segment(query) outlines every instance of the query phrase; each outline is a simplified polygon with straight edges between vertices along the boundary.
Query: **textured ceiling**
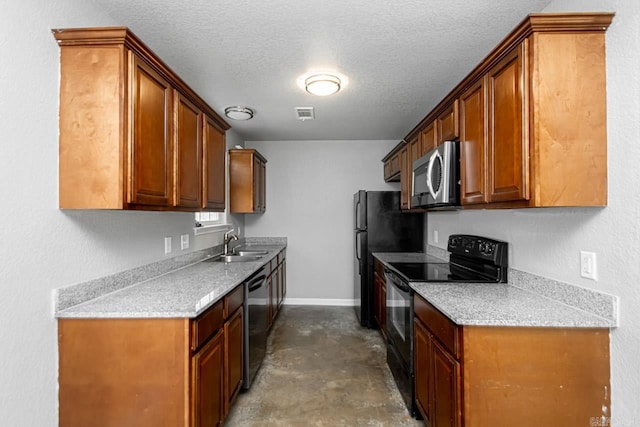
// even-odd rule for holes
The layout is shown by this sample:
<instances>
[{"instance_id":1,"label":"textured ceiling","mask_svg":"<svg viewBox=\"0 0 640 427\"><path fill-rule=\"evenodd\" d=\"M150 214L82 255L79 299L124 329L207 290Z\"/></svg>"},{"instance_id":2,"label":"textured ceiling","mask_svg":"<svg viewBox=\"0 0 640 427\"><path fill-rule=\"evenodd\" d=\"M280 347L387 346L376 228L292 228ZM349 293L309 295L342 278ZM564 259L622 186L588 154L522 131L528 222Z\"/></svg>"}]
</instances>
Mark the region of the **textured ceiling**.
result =
<instances>
[{"instance_id":1,"label":"textured ceiling","mask_svg":"<svg viewBox=\"0 0 640 427\"><path fill-rule=\"evenodd\" d=\"M401 139L514 27L528 14L541 11L551 0L325 0L321 1L279 0L258 1L248 0L221 1L217 0L94 0L95 4L109 13L118 23L129 27L221 115L225 107L235 105L249 106L255 110L255 118L246 122L227 120L244 140L298 140ZM295 82L299 76L311 70L334 70L346 75L349 80L343 91L330 97L314 97L301 90ZM316 120L303 122L296 120L295 107L314 107Z\"/></svg>"}]
</instances>

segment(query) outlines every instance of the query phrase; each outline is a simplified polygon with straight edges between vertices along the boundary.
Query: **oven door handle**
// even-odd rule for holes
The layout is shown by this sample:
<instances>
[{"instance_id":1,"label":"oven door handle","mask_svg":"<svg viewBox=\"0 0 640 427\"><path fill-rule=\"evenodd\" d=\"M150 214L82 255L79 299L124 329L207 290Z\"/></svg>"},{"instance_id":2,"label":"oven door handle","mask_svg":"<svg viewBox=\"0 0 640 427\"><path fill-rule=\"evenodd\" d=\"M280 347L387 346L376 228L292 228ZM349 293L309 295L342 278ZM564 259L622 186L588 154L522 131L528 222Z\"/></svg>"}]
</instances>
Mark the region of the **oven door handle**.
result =
<instances>
[{"instance_id":1,"label":"oven door handle","mask_svg":"<svg viewBox=\"0 0 640 427\"><path fill-rule=\"evenodd\" d=\"M384 273L388 280L396 287L400 290L404 292L409 293L411 290L410 286L394 272L389 269L385 268Z\"/></svg>"}]
</instances>

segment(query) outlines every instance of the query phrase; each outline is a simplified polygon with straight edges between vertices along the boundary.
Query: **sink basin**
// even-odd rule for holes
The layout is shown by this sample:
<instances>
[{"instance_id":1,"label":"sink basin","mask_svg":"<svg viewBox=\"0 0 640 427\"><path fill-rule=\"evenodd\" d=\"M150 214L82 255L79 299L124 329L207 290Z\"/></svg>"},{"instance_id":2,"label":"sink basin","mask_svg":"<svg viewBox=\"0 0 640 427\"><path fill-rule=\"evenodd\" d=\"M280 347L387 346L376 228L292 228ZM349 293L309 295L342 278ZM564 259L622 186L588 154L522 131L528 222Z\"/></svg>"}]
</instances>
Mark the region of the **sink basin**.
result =
<instances>
[{"instance_id":1,"label":"sink basin","mask_svg":"<svg viewBox=\"0 0 640 427\"><path fill-rule=\"evenodd\" d=\"M234 250L234 251L233 255L246 256L253 256L264 255L268 254L268 251L262 250L253 250L243 249L241 250Z\"/></svg>"},{"instance_id":2,"label":"sink basin","mask_svg":"<svg viewBox=\"0 0 640 427\"><path fill-rule=\"evenodd\" d=\"M242 262L257 261L261 259L263 257L260 255L221 255L217 260L221 262L229 263L238 262Z\"/></svg>"}]
</instances>

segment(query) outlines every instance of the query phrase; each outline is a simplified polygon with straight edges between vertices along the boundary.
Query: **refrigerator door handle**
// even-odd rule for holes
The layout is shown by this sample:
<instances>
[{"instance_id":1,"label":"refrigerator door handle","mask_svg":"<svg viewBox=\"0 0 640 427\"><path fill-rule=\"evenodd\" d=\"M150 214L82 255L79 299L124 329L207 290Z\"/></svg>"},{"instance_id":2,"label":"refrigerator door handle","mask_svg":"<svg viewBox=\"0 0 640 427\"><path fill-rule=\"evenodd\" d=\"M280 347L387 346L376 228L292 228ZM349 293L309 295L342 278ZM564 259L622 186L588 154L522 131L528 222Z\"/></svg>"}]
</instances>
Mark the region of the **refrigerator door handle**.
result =
<instances>
[{"instance_id":1,"label":"refrigerator door handle","mask_svg":"<svg viewBox=\"0 0 640 427\"><path fill-rule=\"evenodd\" d=\"M359 197L358 199L355 206L355 227L356 229L360 229L361 228L360 219L360 208L361 202Z\"/></svg>"},{"instance_id":2,"label":"refrigerator door handle","mask_svg":"<svg viewBox=\"0 0 640 427\"><path fill-rule=\"evenodd\" d=\"M360 246L361 239L360 241L359 237L362 232L363 231L356 231L355 234L355 242L356 258L358 261L362 261L361 256L361 244Z\"/></svg>"}]
</instances>

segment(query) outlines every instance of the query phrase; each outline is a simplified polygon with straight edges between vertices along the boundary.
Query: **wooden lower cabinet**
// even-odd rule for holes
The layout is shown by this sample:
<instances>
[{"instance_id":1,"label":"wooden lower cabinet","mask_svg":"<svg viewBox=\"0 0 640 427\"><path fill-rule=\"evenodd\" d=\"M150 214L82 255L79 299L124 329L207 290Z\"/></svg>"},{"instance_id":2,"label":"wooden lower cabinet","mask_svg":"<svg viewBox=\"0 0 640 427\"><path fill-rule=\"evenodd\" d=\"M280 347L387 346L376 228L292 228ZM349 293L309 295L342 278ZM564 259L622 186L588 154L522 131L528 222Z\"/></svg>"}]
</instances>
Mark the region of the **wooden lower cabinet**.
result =
<instances>
[{"instance_id":1,"label":"wooden lower cabinet","mask_svg":"<svg viewBox=\"0 0 640 427\"><path fill-rule=\"evenodd\" d=\"M457 427L462 425L461 420L461 403L460 364L456 359L434 340L432 346L433 374L433 420L435 426L442 426Z\"/></svg>"},{"instance_id":2,"label":"wooden lower cabinet","mask_svg":"<svg viewBox=\"0 0 640 427\"><path fill-rule=\"evenodd\" d=\"M383 337L386 338L386 280L384 274L384 267L382 263L376 259L374 266L374 288L373 303L374 309L373 313L375 322L380 330Z\"/></svg>"},{"instance_id":3,"label":"wooden lower cabinet","mask_svg":"<svg viewBox=\"0 0 640 427\"><path fill-rule=\"evenodd\" d=\"M224 398L224 379L223 370L225 358L225 333L221 329L205 346L202 350L193 357L193 374L191 387L193 391L192 401L194 418L193 423L194 427L219 426L223 420L227 403Z\"/></svg>"},{"instance_id":4,"label":"wooden lower cabinet","mask_svg":"<svg viewBox=\"0 0 640 427\"><path fill-rule=\"evenodd\" d=\"M269 327L273 324L283 303L286 292L286 263L285 252L283 249L271 262L271 273L267 279L267 285L269 289Z\"/></svg>"},{"instance_id":5,"label":"wooden lower cabinet","mask_svg":"<svg viewBox=\"0 0 640 427\"><path fill-rule=\"evenodd\" d=\"M58 319L59 358L59 425L67 427L119 427L123 426L150 427L207 427L221 425L242 384L243 314L244 287L240 284L237 288L196 318Z\"/></svg>"},{"instance_id":6,"label":"wooden lower cabinet","mask_svg":"<svg viewBox=\"0 0 640 427\"><path fill-rule=\"evenodd\" d=\"M243 309L241 306L230 319L226 322L224 327L225 349L224 355L225 379L224 383L226 388L225 397L225 415L228 414L230 408L240 390L242 384L243 376L242 356L243 352Z\"/></svg>"},{"instance_id":7,"label":"wooden lower cabinet","mask_svg":"<svg viewBox=\"0 0 640 427\"><path fill-rule=\"evenodd\" d=\"M428 427L538 426L581 427L589 424L591 417L611 416L609 346L609 330L602 328L568 328L477 326L457 326L421 297L415 294L414 343L415 397L418 408Z\"/></svg>"},{"instance_id":8,"label":"wooden lower cabinet","mask_svg":"<svg viewBox=\"0 0 640 427\"><path fill-rule=\"evenodd\" d=\"M432 389L431 385L433 375L432 338L425 326L416 318L414 321L414 373L415 381L414 388L416 405L424 420L426 425L431 425L432 421Z\"/></svg>"}]
</instances>

